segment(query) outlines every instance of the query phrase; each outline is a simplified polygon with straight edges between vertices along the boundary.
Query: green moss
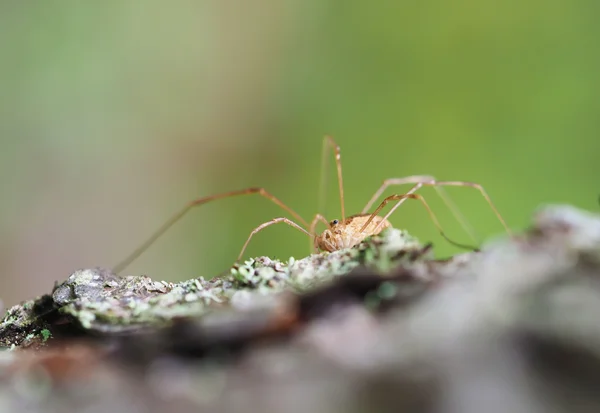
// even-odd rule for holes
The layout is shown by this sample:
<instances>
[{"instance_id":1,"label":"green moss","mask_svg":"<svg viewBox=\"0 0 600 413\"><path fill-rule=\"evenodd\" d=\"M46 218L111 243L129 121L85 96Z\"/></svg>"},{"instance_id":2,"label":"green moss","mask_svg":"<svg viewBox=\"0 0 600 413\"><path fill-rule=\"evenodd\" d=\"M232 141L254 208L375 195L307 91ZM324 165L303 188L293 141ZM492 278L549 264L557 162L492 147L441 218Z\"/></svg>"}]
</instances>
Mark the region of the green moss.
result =
<instances>
[{"instance_id":1,"label":"green moss","mask_svg":"<svg viewBox=\"0 0 600 413\"><path fill-rule=\"evenodd\" d=\"M52 335L50 331L51 330L46 329L42 329L40 333L42 337L43 342L46 342Z\"/></svg>"}]
</instances>

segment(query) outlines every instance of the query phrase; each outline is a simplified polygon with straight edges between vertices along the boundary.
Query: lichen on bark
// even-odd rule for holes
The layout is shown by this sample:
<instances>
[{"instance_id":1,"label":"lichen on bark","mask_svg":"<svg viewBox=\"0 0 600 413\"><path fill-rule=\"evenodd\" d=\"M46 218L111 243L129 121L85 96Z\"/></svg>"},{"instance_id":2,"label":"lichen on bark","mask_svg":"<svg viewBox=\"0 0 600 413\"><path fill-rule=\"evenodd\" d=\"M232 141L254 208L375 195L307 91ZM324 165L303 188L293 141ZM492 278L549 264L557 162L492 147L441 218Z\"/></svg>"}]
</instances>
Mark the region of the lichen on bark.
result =
<instances>
[{"instance_id":1,"label":"lichen on bark","mask_svg":"<svg viewBox=\"0 0 600 413\"><path fill-rule=\"evenodd\" d=\"M59 412L123 411L132 405L151 412L172 411L261 412L275 410L283 412L323 411L332 412L411 411L450 413L503 412L600 412L600 323L600 216L568 206L550 206L536 212L530 229L484 243L480 252L463 253L446 260L435 260L428 246L392 242L401 232L384 233L353 250L283 262L264 257L253 259L214 280L194 279L174 284L155 281L147 277L119 277L100 269L79 270L45 296L10 309L1 327L3 335L24 346L51 334L41 351L0 352L0 404L10 411ZM72 340L75 327L86 340ZM61 335L65 326L71 335Z\"/></svg>"},{"instance_id":2,"label":"lichen on bark","mask_svg":"<svg viewBox=\"0 0 600 413\"><path fill-rule=\"evenodd\" d=\"M213 309L229 305L232 297L239 292L246 292L245 305L255 297L277 293L286 290L297 292L307 291L335 278L347 274L360 265L384 273L402 265L411 266L421 261L432 260L431 248L420 244L418 240L405 231L390 228L377 236L371 237L356 247L329 253L314 254L302 259L291 258L285 261L264 257L253 258L231 268L230 273L215 277L204 275L178 283L155 280L146 276L129 276L121 277L103 268L83 269L74 272L64 281L56 285L51 293L11 308L0 325L0 344L7 346L24 344L46 342L47 336L42 331L54 332L54 321L60 319L61 328L70 323L81 330L103 334L120 333L169 325L173 319L185 317L191 318L200 317ZM40 303L45 303L42 310Z\"/></svg>"}]
</instances>

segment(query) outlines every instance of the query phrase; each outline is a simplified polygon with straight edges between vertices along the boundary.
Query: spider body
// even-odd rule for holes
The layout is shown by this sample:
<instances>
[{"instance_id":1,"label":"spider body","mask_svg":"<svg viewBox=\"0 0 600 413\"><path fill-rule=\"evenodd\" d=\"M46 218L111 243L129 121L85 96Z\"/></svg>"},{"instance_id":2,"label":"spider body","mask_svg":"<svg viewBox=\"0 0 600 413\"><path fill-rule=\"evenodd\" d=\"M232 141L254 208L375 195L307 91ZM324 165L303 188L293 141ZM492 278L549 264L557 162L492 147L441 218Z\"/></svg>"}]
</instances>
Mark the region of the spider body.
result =
<instances>
[{"instance_id":1,"label":"spider body","mask_svg":"<svg viewBox=\"0 0 600 413\"><path fill-rule=\"evenodd\" d=\"M329 228L324 230L321 234L314 237L314 241L315 247L323 251L331 252L346 248L351 248L359 244L366 238L375 235L392 226L389 221L379 216L375 216L368 224L364 231L360 230L367 222L371 216L371 214L366 213L353 215L342 221L335 219L329 223Z\"/></svg>"}]
</instances>

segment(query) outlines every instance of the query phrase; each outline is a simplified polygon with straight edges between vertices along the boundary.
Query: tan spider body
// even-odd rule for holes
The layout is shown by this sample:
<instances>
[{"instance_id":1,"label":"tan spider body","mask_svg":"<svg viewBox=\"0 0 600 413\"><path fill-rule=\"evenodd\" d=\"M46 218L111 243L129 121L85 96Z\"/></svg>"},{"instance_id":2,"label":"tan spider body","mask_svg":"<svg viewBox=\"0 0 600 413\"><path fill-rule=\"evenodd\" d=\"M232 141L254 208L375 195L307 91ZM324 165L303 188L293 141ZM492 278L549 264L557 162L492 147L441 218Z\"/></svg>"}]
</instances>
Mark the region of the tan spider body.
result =
<instances>
[{"instance_id":1,"label":"tan spider body","mask_svg":"<svg viewBox=\"0 0 600 413\"><path fill-rule=\"evenodd\" d=\"M371 217L371 214L357 214L347 218L342 222L336 219L329 223L329 228L324 230L321 234L314 237L314 241L315 247L323 251L333 252L342 249L354 247L362 242L365 238L375 235L392 226L390 222L379 216L374 216L373 220L367 226L363 232L361 229Z\"/></svg>"}]
</instances>

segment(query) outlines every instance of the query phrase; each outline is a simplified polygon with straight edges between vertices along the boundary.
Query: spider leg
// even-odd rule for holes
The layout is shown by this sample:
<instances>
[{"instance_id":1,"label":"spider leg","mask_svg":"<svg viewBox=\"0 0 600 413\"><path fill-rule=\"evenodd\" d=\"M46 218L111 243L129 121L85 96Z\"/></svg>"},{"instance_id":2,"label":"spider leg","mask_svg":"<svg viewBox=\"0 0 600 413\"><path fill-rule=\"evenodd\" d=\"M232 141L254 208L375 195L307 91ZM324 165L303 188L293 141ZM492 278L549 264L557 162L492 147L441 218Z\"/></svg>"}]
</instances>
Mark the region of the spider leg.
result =
<instances>
[{"instance_id":1,"label":"spider leg","mask_svg":"<svg viewBox=\"0 0 600 413\"><path fill-rule=\"evenodd\" d=\"M433 211L425 200L424 197L418 194L396 194L387 197L382 201L362 227L359 232L363 232L368 226L375 216L391 201L397 200L398 201L402 201L406 199L416 199L420 201L427 211L432 221L438 230L442 237L452 244L465 249L477 250L477 248L454 242L446 235L439 221ZM400 202L398 202L383 218L372 232L376 232L397 208Z\"/></svg>"},{"instance_id":2,"label":"spider leg","mask_svg":"<svg viewBox=\"0 0 600 413\"><path fill-rule=\"evenodd\" d=\"M380 198L383 193L388 187L393 185L396 186L408 184L418 184L413 187L409 193L412 193L416 191L422 182L435 181L435 177L428 175L415 175L411 176L397 178L392 178L384 180L382 185L375 193L363 209L361 213L367 213L376 200Z\"/></svg>"},{"instance_id":3,"label":"spider leg","mask_svg":"<svg viewBox=\"0 0 600 413\"><path fill-rule=\"evenodd\" d=\"M324 223L327 227L329 227L329 223L324 216L320 214L316 214L312 221L311 222L309 229L309 233L313 235L313 237L316 236L316 225L320 222ZM311 250L316 253L319 250L313 240L311 247Z\"/></svg>"},{"instance_id":4,"label":"spider leg","mask_svg":"<svg viewBox=\"0 0 600 413\"><path fill-rule=\"evenodd\" d=\"M463 181L442 181L430 180L432 181L419 182L415 187L413 192L419 188L423 186L431 186L435 188L439 188L445 186L452 186L471 187L477 189L489 205L496 216L508 234L512 237L512 232L499 212L497 208L487 193L481 185L476 183ZM393 206L389 213L391 213L397 209L404 201L402 198L397 204Z\"/></svg>"},{"instance_id":5,"label":"spider leg","mask_svg":"<svg viewBox=\"0 0 600 413\"><path fill-rule=\"evenodd\" d=\"M327 180L328 152L329 148L333 149L335 157L337 171L342 220L346 219L345 218L344 193L343 186L341 156L341 151L340 147L331 136L325 136L323 142L321 172L321 178L319 200L319 211L323 212L324 203L326 196Z\"/></svg>"},{"instance_id":6,"label":"spider leg","mask_svg":"<svg viewBox=\"0 0 600 413\"><path fill-rule=\"evenodd\" d=\"M177 222L181 219L193 208L215 200L244 195L257 194L265 198L274 203L287 212L306 227L309 225L301 216L273 195L263 188L252 187L240 190L227 192L200 198L194 200L190 202L180 211L167 221L160 227L144 242L135 250L112 270L117 274L128 266L141 255L158 239Z\"/></svg>"},{"instance_id":7,"label":"spider leg","mask_svg":"<svg viewBox=\"0 0 600 413\"><path fill-rule=\"evenodd\" d=\"M369 201L363 210L365 214L372 205L390 185L416 184L406 194L412 194L424 186L433 186L436 191L464 229L475 242L479 243L478 238L472 226L460 211L444 189L443 186L469 186L478 188L506 230L510 235L511 233L499 212L481 185L470 182L458 181L437 181L433 176L425 175L416 175L400 178L393 178L385 180L382 185ZM398 201L396 208L405 201L403 200Z\"/></svg>"},{"instance_id":8,"label":"spider leg","mask_svg":"<svg viewBox=\"0 0 600 413\"><path fill-rule=\"evenodd\" d=\"M254 235L269 226L279 223L285 223L295 228L309 236L312 240L313 235L300 226L294 222L284 217L278 217L280 218L275 218L260 225L253 230L248 237L241 250L236 260L236 265L241 260L246 249L250 241Z\"/></svg>"}]
</instances>

